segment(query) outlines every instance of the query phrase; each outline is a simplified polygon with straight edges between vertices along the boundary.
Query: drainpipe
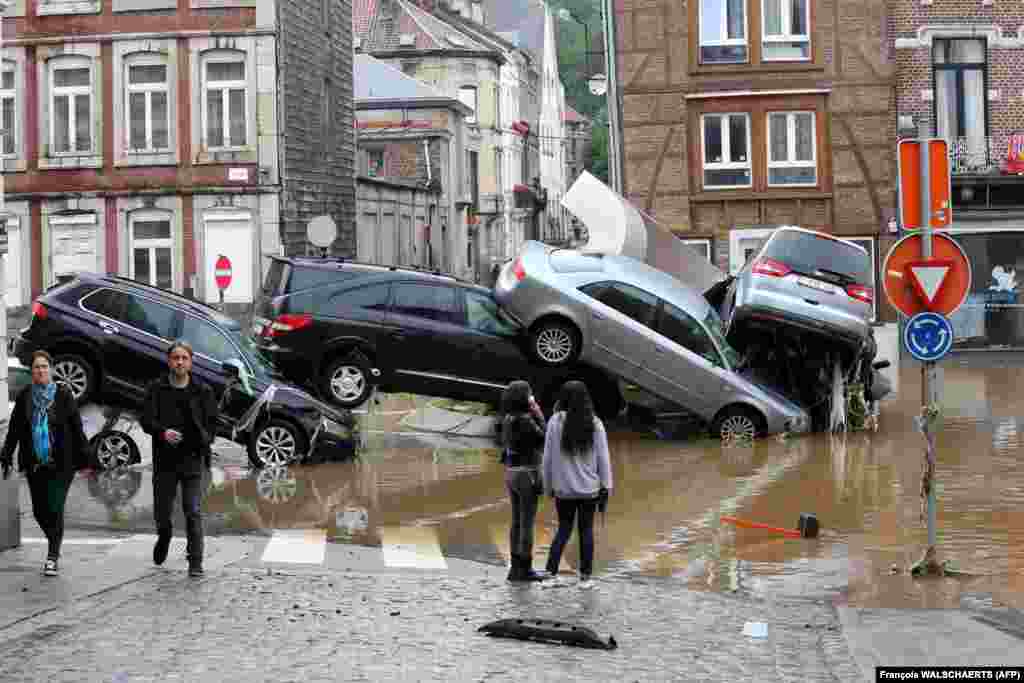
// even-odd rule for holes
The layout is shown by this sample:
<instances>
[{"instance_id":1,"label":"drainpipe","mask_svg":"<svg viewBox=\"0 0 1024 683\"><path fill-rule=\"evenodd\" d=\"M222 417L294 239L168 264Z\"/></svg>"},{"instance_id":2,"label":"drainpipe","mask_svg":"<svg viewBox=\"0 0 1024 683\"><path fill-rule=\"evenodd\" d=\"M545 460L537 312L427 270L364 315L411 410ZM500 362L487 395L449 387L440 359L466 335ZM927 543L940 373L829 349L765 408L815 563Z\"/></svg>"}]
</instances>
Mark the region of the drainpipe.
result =
<instances>
[{"instance_id":1,"label":"drainpipe","mask_svg":"<svg viewBox=\"0 0 1024 683\"><path fill-rule=\"evenodd\" d=\"M427 174L427 179L428 187L432 182L432 175L430 158L429 147L429 140L424 139L423 142L423 146L425 155L425 159Z\"/></svg>"}]
</instances>

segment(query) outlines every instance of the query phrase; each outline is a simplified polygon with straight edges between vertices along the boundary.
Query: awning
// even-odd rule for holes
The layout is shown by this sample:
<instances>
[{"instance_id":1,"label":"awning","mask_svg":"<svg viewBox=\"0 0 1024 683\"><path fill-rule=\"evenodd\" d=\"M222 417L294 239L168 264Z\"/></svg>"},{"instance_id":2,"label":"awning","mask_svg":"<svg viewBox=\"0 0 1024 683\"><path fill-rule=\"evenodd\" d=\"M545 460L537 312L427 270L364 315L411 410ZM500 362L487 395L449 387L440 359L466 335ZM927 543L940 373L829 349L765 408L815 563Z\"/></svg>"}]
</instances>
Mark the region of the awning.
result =
<instances>
[{"instance_id":1,"label":"awning","mask_svg":"<svg viewBox=\"0 0 1024 683\"><path fill-rule=\"evenodd\" d=\"M579 250L584 253L628 256L644 262L673 276L703 293L729 276L715 266L669 231L661 227L650 217L645 215L628 201L585 170L580 175L560 202L587 227L589 239Z\"/></svg>"}]
</instances>

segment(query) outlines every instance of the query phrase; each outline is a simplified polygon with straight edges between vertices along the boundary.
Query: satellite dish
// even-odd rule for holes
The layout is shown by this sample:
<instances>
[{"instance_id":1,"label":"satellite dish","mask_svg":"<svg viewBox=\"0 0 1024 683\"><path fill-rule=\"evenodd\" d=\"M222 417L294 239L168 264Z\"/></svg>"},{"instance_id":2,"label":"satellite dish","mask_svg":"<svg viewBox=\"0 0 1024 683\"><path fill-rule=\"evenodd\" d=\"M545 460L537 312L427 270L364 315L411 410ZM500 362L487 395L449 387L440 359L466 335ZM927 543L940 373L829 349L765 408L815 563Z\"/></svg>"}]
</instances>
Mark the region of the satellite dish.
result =
<instances>
[{"instance_id":1,"label":"satellite dish","mask_svg":"<svg viewBox=\"0 0 1024 683\"><path fill-rule=\"evenodd\" d=\"M591 94L599 96L604 95L607 91L607 76L604 74L596 74L589 79L589 87Z\"/></svg>"},{"instance_id":2,"label":"satellite dish","mask_svg":"<svg viewBox=\"0 0 1024 683\"><path fill-rule=\"evenodd\" d=\"M333 243L337 236L337 228L334 220L329 215L324 215L313 218L309 223L307 227L307 236L309 241L314 245L321 248L325 248L330 247Z\"/></svg>"}]
</instances>

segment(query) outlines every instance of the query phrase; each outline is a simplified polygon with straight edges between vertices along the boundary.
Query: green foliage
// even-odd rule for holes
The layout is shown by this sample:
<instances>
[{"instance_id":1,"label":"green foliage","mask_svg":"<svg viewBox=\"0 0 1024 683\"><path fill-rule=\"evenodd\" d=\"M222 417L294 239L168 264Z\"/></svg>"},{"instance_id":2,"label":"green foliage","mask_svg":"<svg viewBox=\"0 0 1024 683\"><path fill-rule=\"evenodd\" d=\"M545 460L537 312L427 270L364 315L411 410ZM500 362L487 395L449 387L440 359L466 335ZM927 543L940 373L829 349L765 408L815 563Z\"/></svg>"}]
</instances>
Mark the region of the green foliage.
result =
<instances>
[{"instance_id":1,"label":"green foliage","mask_svg":"<svg viewBox=\"0 0 1024 683\"><path fill-rule=\"evenodd\" d=\"M588 81L593 74L605 72L605 62L601 6L599 0L557 0L552 6L556 21L560 78L564 86L567 104L592 122L592 144L591 157L587 164L587 170L603 182L608 183L608 153L607 96L596 96L590 93ZM557 15L562 8L570 11L574 19L563 20ZM586 32L580 21L589 27L590 38L589 55L587 47Z\"/></svg>"}]
</instances>

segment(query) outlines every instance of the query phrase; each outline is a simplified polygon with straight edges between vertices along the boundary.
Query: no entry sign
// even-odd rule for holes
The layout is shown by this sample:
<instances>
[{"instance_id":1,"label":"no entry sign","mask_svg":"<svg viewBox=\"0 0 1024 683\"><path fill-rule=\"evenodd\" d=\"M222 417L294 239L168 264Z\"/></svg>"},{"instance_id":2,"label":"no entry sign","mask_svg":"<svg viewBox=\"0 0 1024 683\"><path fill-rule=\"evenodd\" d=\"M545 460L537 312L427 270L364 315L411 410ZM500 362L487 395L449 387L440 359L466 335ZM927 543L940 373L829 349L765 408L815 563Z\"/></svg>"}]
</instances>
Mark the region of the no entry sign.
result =
<instances>
[{"instance_id":1,"label":"no entry sign","mask_svg":"<svg viewBox=\"0 0 1024 683\"><path fill-rule=\"evenodd\" d=\"M232 279L232 265L230 260L226 255L219 255L214 267L215 282L218 288L223 291L230 286Z\"/></svg>"}]
</instances>

